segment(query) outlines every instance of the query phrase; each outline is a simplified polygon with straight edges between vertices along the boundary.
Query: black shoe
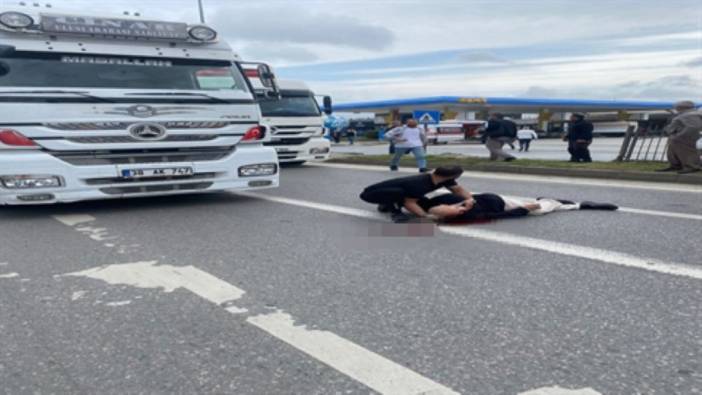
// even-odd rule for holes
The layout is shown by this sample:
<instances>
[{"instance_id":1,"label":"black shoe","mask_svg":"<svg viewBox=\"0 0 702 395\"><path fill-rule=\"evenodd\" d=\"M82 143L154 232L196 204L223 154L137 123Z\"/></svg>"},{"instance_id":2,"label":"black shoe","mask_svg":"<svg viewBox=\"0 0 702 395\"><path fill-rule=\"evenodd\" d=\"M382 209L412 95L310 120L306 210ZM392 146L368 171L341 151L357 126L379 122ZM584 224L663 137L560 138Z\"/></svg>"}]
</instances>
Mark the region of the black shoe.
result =
<instances>
[{"instance_id":1,"label":"black shoe","mask_svg":"<svg viewBox=\"0 0 702 395\"><path fill-rule=\"evenodd\" d=\"M404 213L400 212L396 212L391 215L392 222L397 223L404 223L408 222L411 218L410 216Z\"/></svg>"},{"instance_id":2,"label":"black shoe","mask_svg":"<svg viewBox=\"0 0 702 395\"><path fill-rule=\"evenodd\" d=\"M390 204L379 204L377 207L378 212L383 213L388 213L396 211L396 207L394 205Z\"/></svg>"},{"instance_id":3,"label":"black shoe","mask_svg":"<svg viewBox=\"0 0 702 395\"><path fill-rule=\"evenodd\" d=\"M390 171L398 171L398 167L396 166L390 166Z\"/></svg>"},{"instance_id":4,"label":"black shoe","mask_svg":"<svg viewBox=\"0 0 702 395\"><path fill-rule=\"evenodd\" d=\"M701 171L700 169L684 169L686 170L681 170L676 173L680 174L689 174Z\"/></svg>"},{"instance_id":5,"label":"black shoe","mask_svg":"<svg viewBox=\"0 0 702 395\"><path fill-rule=\"evenodd\" d=\"M509 157L505 159L506 162L510 162L515 160L518 158L514 157Z\"/></svg>"},{"instance_id":6,"label":"black shoe","mask_svg":"<svg viewBox=\"0 0 702 395\"><path fill-rule=\"evenodd\" d=\"M570 205L575 204L575 202L567 200L557 199L545 197L537 197L536 200L549 199L555 200L561 203L561 204Z\"/></svg>"},{"instance_id":7,"label":"black shoe","mask_svg":"<svg viewBox=\"0 0 702 395\"><path fill-rule=\"evenodd\" d=\"M580 203L580 209L583 210L599 210L614 211L618 209L618 206L608 203L601 203L586 201Z\"/></svg>"},{"instance_id":8,"label":"black shoe","mask_svg":"<svg viewBox=\"0 0 702 395\"><path fill-rule=\"evenodd\" d=\"M681 168L671 167L666 167L668 168L658 169L654 171L657 172L666 172L679 171L683 170Z\"/></svg>"},{"instance_id":9,"label":"black shoe","mask_svg":"<svg viewBox=\"0 0 702 395\"><path fill-rule=\"evenodd\" d=\"M428 172L428 169L426 168L420 168L419 171L420 173L424 173Z\"/></svg>"}]
</instances>

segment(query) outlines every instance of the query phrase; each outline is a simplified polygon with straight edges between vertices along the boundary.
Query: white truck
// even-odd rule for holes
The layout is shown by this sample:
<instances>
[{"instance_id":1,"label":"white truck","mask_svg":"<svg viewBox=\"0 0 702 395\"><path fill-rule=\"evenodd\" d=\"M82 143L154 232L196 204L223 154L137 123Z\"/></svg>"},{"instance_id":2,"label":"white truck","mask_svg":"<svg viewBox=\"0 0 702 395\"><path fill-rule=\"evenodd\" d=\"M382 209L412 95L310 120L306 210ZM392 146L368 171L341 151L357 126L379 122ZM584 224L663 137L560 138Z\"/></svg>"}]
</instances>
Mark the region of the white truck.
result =
<instances>
[{"instance_id":1,"label":"white truck","mask_svg":"<svg viewBox=\"0 0 702 395\"><path fill-rule=\"evenodd\" d=\"M216 32L208 26L130 18L95 17L58 14L51 10L26 7L15 10L0 10L0 184L0 205L70 202L83 200L277 187L279 170L275 149L262 145L270 139L265 126L260 125L260 112L251 84L243 74L243 63L227 44L218 40ZM268 65L258 64L258 70L266 87L278 96L275 78Z\"/></svg>"},{"instance_id":2,"label":"white truck","mask_svg":"<svg viewBox=\"0 0 702 395\"><path fill-rule=\"evenodd\" d=\"M271 131L270 135L271 141L263 144L276 148L278 158L281 163L299 164L309 161L323 161L329 159L331 148L330 141L323 137L324 127L324 121L314 93L301 81L280 80L278 85L280 90L280 98L271 98L261 97L259 102L264 123L270 126ZM323 113L331 114L331 99L327 95L324 99Z\"/></svg>"}]
</instances>

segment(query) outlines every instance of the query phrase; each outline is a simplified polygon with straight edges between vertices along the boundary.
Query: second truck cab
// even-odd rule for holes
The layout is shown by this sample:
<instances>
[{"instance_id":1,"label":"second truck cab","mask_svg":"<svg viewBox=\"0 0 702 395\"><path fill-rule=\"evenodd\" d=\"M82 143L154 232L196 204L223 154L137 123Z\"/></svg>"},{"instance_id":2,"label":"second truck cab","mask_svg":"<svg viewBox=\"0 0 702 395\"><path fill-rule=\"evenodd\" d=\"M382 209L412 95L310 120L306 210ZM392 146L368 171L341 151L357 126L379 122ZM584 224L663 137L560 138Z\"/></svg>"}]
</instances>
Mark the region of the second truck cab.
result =
<instances>
[{"instance_id":1,"label":"second truck cab","mask_svg":"<svg viewBox=\"0 0 702 395\"><path fill-rule=\"evenodd\" d=\"M331 143L323 137L323 116L313 92L302 81L279 80L280 97L272 99L264 96L259 96L259 103L262 115L262 122L270 127L270 141L263 144L276 148L279 162L300 164L308 161L323 161L330 157ZM328 114L331 110L331 101L327 96L324 101L324 112Z\"/></svg>"}]
</instances>

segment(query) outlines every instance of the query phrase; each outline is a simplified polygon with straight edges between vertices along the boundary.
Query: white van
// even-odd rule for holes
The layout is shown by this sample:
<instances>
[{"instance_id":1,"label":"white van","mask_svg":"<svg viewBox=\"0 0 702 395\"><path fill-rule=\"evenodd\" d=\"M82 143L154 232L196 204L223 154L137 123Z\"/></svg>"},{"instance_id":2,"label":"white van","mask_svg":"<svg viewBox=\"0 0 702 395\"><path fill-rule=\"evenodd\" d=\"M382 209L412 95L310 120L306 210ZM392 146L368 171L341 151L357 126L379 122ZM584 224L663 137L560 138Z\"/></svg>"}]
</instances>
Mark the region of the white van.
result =
<instances>
[{"instance_id":1,"label":"white van","mask_svg":"<svg viewBox=\"0 0 702 395\"><path fill-rule=\"evenodd\" d=\"M446 120L441 122L437 125L428 125L427 139L431 144L448 143L454 141L465 141L473 137L477 136L479 129L485 126L486 122L478 120Z\"/></svg>"}]
</instances>

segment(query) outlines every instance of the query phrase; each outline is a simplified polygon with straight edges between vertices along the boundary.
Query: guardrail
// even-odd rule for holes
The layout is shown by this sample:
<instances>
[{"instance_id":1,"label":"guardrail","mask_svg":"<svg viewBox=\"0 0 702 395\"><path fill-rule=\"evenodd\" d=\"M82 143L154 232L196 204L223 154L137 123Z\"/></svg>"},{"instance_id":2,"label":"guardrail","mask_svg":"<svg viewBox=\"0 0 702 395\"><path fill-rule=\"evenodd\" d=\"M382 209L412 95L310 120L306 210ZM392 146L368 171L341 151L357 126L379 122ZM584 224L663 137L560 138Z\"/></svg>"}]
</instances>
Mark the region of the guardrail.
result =
<instances>
[{"instance_id":1,"label":"guardrail","mask_svg":"<svg viewBox=\"0 0 702 395\"><path fill-rule=\"evenodd\" d=\"M627 131L618 155L615 161L656 161L665 162L667 158L666 154L668 146L668 139L664 132L662 127L656 128L651 128L630 126Z\"/></svg>"}]
</instances>

